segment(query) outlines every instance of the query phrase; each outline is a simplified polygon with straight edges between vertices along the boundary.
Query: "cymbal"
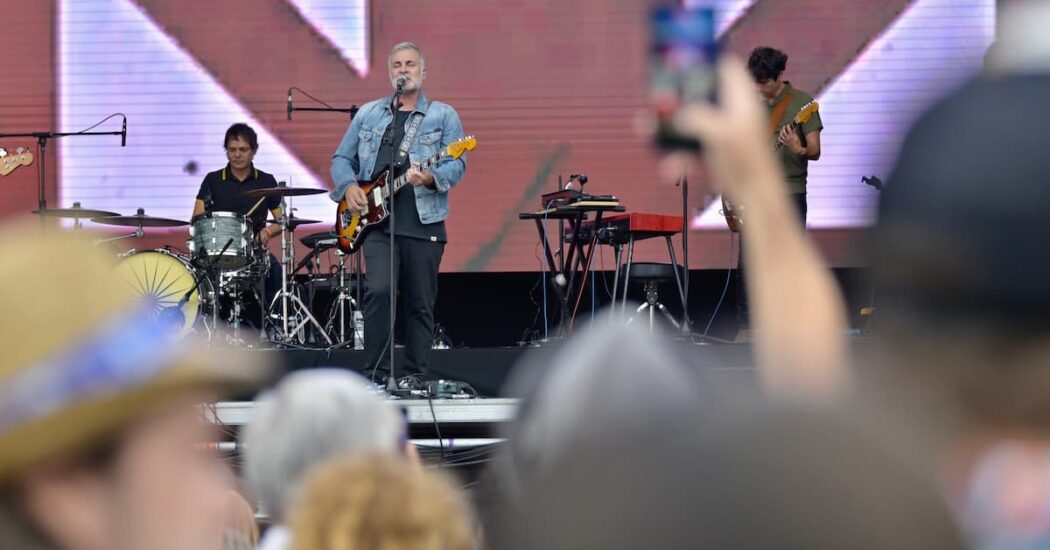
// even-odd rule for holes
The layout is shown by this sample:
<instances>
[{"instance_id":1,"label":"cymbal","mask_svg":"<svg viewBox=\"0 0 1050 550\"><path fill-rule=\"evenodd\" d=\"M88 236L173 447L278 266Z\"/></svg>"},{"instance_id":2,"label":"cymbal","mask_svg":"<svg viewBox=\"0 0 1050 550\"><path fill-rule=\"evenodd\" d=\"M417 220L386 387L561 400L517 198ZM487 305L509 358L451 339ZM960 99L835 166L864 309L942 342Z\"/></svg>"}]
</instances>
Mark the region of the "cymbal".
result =
<instances>
[{"instance_id":1,"label":"cymbal","mask_svg":"<svg viewBox=\"0 0 1050 550\"><path fill-rule=\"evenodd\" d=\"M317 220L295 217L297 216L289 216L288 222L288 226L293 230L298 227L302 225L321 223L321 221ZM280 223L278 220L269 220L267 223L276 225Z\"/></svg>"},{"instance_id":2,"label":"cymbal","mask_svg":"<svg viewBox=\"0 0 1050 550\"><path fill-rule=\"evenodd\" d=\"M119 216L117 212L80 208L79 203L75 203L73 207L67 208L59 208L43 210L36 210L31 213L48 217L71 218L83 219L84 218L97 218Z\"/></svg>"},{"instance_id":3,"label":"cymbal","mask_svg":"<svg viewBox=\"0 0 1050 550\"><path fill-rule=\"evenodd\" d=\"M298 187L272 187L246 191L243 193L245 196L257 198L262 197L285 196L300 196L326 193L327 191L322 189Z\"/></svg>"},{"instance_id":4,"label":"cymbal","mask_svg":"<svg viewBox=\"0 0 1050 550\"><path fill-rule=\"evenodd\" d=\"M136 215L122 216L113 216L94 218L90 221L101 224L108 225L134 227L165 227L188 226L189 222L173 219L148 216L140 208Z\"/></svg>"}]
</instances>

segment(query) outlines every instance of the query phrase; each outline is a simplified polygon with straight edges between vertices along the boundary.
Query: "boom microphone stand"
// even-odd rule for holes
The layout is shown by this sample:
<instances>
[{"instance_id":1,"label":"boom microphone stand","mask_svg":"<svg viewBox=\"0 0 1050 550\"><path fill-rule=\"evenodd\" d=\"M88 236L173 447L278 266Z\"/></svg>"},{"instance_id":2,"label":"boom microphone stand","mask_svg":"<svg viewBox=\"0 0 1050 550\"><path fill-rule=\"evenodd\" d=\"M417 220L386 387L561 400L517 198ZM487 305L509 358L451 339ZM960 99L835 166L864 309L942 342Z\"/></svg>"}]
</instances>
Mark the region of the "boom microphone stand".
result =
<instances>
[{"instance_id":1,"label":"boom microphone stand","mask_svg":"<svg viewBox=\"0 0 1050 550\"><path fill-rule=\"evenodd\" d=\"M290 87L288 91L287 100L287 120L292 120L292 113L296 111L313 112L326 112L349 113L351 121L360 108L355 104L348 108L339 108L333 107L296 87ZM294 107L293 102L293 91L298 91L304 95L325 106L324 108L316 107Z\"/></svg>"},{"instance_id":2,"label":"boom microphone stand","mask_svg":"<svg viewBox=\"0 0 1050 550\"><path fill-rule=\"evenodd\" d=\"M123 119L121 131L101 132L84 131L80 132L58 132L48 131L21 133L0 134L0 138L32 137L37 139L38 145L38 157L40 161L40 168L38 172L38 209L42 212L47 210L45 190L46 158L45 154L48 140L54 138L59 138L73 136L100 135L121 135L121 147L126 147L126 135L127 119L121 112L111 116L120 115Z\"/></svg>"}]
</instances>

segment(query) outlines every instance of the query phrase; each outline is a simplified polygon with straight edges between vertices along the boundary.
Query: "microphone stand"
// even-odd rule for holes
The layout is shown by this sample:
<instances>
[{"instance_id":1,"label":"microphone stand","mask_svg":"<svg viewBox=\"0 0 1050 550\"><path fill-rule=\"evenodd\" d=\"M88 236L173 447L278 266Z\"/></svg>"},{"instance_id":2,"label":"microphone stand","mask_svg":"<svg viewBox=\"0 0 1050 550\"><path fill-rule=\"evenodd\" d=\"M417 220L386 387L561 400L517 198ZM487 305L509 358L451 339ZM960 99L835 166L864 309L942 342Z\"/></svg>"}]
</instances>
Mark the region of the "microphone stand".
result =
<instances>
[{"instance_id":1,"label":"microphone stand","mask_svg":"<svg viewBox=\"0 0 1050 550\"><path fill-rule=\"evenodd\" d=\"M389 259L390 283L388 348L390 372L385 388L388 393L395 394L398 390L395 366L395 340L394 336L396 315L397 274L395 270L396 238L395 230L396 212L394 205L395 198L391 188L389 199L389 228L390 236ZM393 143L393 137L396 133L396 128L391 128L391 143L386 185L389 187L394 178L398 144ZM399 80L391 103L392 115L391 125L396 124L398 112L402 106L403 85Z\"/></svg>"},{"instance_id":2,"label":"microphone stand","mask_svg":"<svg viewBox=\"0 0 1050 550\"><path fill-rule=\"evenodd\" d=\"M322 101L318 100L297 87L292 87L288 89L287 106L287 119L292 121L292 113L297 111L312 112L329 112L346 113L350 114L351 121L355 117L359 107L355 104L348 108L339 108L333 107ZM326 107L295 107L293 103L292 91L298 91Z\"/></svg>"},{"instance_id":3,"label":"microphone stand","mask_svg":"<svg viewBox=\"0 0 1050 550\"><path fill-rule=\"evenodd\" d=\"M124 117L123 129L119 131L105 132L61 132L47 131L23 133L6 133L0 134L0 138L8 138L29 137L36 138L38 143L38 152L37 156L40 160L40 168L38 172L38 210L42 212L47 210L45 187L46 171L46 148L48 139L73 136L102 135L122 136L122 148L126 144L126 117ZM40 220L43 222L43 215Z\"/></svg>"},{"instance_id":4,"label":"microphone stand","mask_svg":"<svg viewBox=\"0 0 1050 550\"><path fill-rule=\"evenodd\" d=\"M688 309L689 283L690 275L689 265L688 236L690 229L690 225L688 215L688 180L686 172L683 170L681 177L680 184L682 191L683 228L682 235L684 274L682 285L683 314L682 331L685 335L691 333L691 321ZM675 270L678 266L673 266Z\"/></svg>"}]
</instances>

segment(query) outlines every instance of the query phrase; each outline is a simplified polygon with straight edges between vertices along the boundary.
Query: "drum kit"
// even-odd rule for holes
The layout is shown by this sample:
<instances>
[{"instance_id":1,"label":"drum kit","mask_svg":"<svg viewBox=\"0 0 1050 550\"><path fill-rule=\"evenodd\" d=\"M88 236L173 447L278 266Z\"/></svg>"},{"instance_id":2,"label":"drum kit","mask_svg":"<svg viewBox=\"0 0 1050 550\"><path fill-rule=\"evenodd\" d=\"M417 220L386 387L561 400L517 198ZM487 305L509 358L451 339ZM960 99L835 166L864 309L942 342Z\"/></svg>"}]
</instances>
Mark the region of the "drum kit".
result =
<instances>
[{"instance_id":1,"label":"drum kit","mask_svg":"<svg viewBox=\"0 0 1050 550\"><path fill-rule=\"evenodd\" d=\"M154 301L158 315L182 336L202 330L209 341L238 345L261 340L286 347L363 347L361 312L351 294L345 255L337 248L334 232L314 233L300 240L312 251L296 265L293 234L298 227L322 222L296 217L293 213L268 222L281 226L281 257L278 263L258 240L250 215L219 211L206 212L186 221L147 215L141 207L134 215L84 208L76 202L72 207L34 211L39 216L74 219L74 231L82 230L82 219L104 225L133 228L134 233L96 240L96 244L143 236L146 228L189 227L188 254L168 247L146 250L130 250L119 254L118 275L138 294ZM317 289L329 281L338 287L338 295L329 308L326 325L319 322L308 305ZM324 193L319 189L280 186L249 191L244 194L257 198L281 197L281 212L293 212L286 208L285 197ZM334 249L340 256L328 277L322 275L320 253ZM269 288L264 283L270 278L272 269L281 269L280 288ZM257 331L260 338L244 339L241 331L249 327ZM304 267L308 268L309 274L303 282L293 276ZM354 275L361 276L360 258L350 266Z\"/></svg>"}]
</instances>

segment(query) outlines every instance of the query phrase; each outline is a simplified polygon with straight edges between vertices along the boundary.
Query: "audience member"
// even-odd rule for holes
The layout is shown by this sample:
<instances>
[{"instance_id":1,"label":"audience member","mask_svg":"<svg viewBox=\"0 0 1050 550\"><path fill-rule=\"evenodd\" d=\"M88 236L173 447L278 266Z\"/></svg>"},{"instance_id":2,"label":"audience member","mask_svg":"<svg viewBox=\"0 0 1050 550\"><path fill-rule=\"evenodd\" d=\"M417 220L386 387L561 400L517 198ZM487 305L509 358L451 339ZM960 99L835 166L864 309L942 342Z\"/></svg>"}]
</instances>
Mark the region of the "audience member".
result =
<instances>
[{"instance_id":1,"label":"audience member","mask_svg":"<svg viewBox=\"0 0 1050 550\"><path fill-rule=\"evenodd\" d=\"M578 333L550 358L550 367L537 377L535 367L518 376L515 395L525 396L518 415L507 433L508 441L492 472L503 499L486 531L494 549L662 548L879 549L947 549L964 548L924 454L911 448L912 440L857 412L829 408L824 401L814 405L770 404L754 394L727 392L716 377L705 376L681 362L671 341L609 318Z\"/></svg>"},{"instance_id":2,"label":"audience member","mask_svg":"<svg viewBox=\"0 0 1050 550\"><path fill-rule=\"evenodd\" d=\"M404 419L396 407L375 394L364 378L346 370L316 369L291 373L273 389L262 394L256 402L252 416L241 435L244 452L244 473L249 487L261 502L263 511L270 516L273 524L266 532L260 545L261 550L278 550L290 548L289 533L284 524L292 509L302 480L313 467L330 458L361 453L404 454L409 445Z\"/></svg>"},{"instance_id":3,"label":"audience member","mask_svg":"<svg viewBox=\"0 0 1050 550\"><path fill-rule=\"evenodd\" d=\"M229 391L249 391L269 369L256 358L249 360L239 353L205 352L193 341L179 340L156 316L156 304L143 302L115 277L114 258L70 233L44 234L38 224L6 225L0 232L0 282L10 314L0 317L0 467L0 546L25 550L62 549L109 550L219 549L221 542L221 516L229 479L216 457L196 449L214 436L196 406Z\"/></svg>"},{"instance_id":4,"label":"audience member","mask_svg":"<svg viewBox=\"0 0 1050 550\"><path fill-rule=\"evenodd\" d=\"M337 459L318 468L305 481L301 501L292 514L293 550L471 550L475 547L470 516L466 503L450 480L436 472L422 469L406 459L380 455L359 455L354 457Z\"/></svg>"}]
</instances>

